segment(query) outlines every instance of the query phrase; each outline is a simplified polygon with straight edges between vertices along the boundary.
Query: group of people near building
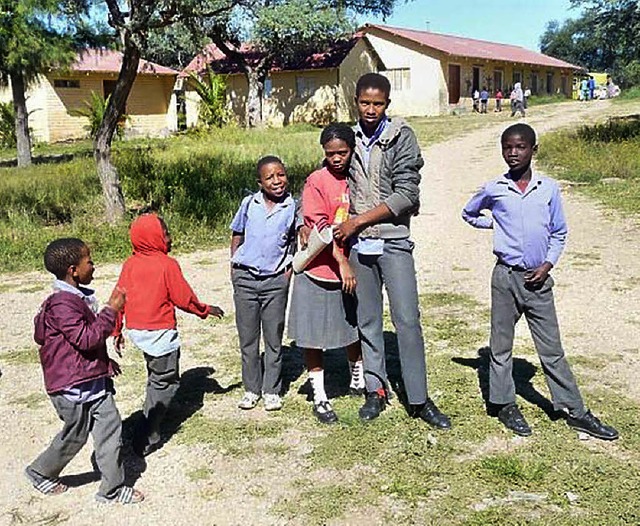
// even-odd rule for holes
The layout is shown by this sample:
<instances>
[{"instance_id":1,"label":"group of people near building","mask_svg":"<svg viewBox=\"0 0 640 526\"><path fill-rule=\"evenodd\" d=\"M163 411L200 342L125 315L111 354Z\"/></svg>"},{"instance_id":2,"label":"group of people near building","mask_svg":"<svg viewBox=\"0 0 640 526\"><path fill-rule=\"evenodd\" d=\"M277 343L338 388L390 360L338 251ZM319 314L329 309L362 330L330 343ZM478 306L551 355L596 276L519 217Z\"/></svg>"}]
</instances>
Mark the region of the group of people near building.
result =
<instances>
[{"instance_id":1,"label":"group of people near building","mask_svg":"<svg viewBox=\"0 0 640 526\"><path fill-rule=\"evenodd\" d=\"M400 395L408 414L443 432L455 425L429 394L413 245L410 236L411 218L419 213L422 154L413 130L403 119L387 115L392 96L388 79L372 72L358 79L355 101L359 118L354 127L339 123L329 124L320 135L324 164L307 178L300 203L289 192L285 162L272 155L257 161L257 192L243 199L231 224L230 266L244 390L237 407L252 411L262 402L265 411L277 411L283 407L282 372L285 316L292 281L288 334L304 352L313 398L310 410L323 425L340 420L325 390L323 355L327 349L346 348L351 376L349 394L364 398L358 414L363 421L375 421L389 404L390 387L385 358L383 287L387 293L390 313L397 335L403 390ZM220 308L202 303L185 280L177 261L168 255L172 244L167 224L156 214L144 214L134 220L129 231L134 254L124 262L119 280L106 306L100 311L89 285L94 274L89 246L75 238L56 239L45 248L44 265L55 276L54 292L46 299L35 320L35 340L39 345L46 390L64 426L45 451L26 468L27 479L43 494L54 495L68 490L57 476L93 434L95 451L94 462L103 479L96 497L101 502L136 503L144 499L141 492L124 484L120 416L114 402L112 377L120 371L107 352L107 339L114 335L116 351L123 349L123 329L145 360L148 374L142 419L133 439L133 451L143 458L163 446L162 422L179 385L180 336L176 324L175 307L202 318L225 315ZM531 162L538 145L533 128L521 123L508 127L501 136L502 154L509 170L485 185L470 199L461 214L465 221L478 229L493 229L495 262L492 280L488 410L509 430L524 437L533 433L516 403L512 353L515 324L523 314L529 323L555 409L563 414L570 427L605 440L617 439L618 432L595 417L585 405L562 348L554 304L552 271L564 248L567 231L558 184L532 170ZM312 231L330 232L329 245L298 274L292 275L293 252L306 245Z\"/></svg>"},{"instance_id":2,"label":"group of people near building","mask_svg":"<svg viewBox=\"0 0 640 526\"><path fill-rule=\"evenodd\" d=\"M521 83L517 82L512 89L508 89L511 114L512 117L519 113L523 118L525 115L525 111L528 105L528 100L531 95L531 90L528 88L522 89ZM490 97L489 91L484 85L481 90L474 89L472 95L473 107L473 111L482 114L486 114ZM502 112L502 106L504 95L501 87L498 87L494 95L495 99L495 105L494 112Z\"/></svg>"},{"instance_id":3,"label":"group of people near building","mask_svg":"<svg viewBox=\"0 0 640 526\"><path fill-rule=\"evenodd\" d=\"M606 75L606 82L604 86L598 84L593 75L588 75L583 77L579 80L578 91L578 99L582 101L599 100L617 97L620 93L620 89L613 81L610 75Z\"/></svg>"}]
</instances>

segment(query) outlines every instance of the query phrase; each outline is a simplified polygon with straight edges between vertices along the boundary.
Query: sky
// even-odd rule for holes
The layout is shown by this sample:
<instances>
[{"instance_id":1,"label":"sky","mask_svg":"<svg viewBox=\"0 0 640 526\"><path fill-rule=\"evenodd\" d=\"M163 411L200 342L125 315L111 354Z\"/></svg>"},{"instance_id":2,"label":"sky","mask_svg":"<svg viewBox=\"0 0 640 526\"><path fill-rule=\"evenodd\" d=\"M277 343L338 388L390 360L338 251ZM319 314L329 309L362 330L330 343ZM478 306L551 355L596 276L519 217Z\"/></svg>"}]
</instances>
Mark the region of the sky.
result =
<instances>
[{"instance_id":1,"label":"sky","mask_svg":"<svg viewBox=\"0 0 640 526\"><path fill-rule=\"evenodd\" d=\"M380 18L363 18L358 21L385 24L392 26L423 30L522 46L532 50L539 51L539 38L544 32L548 21L553 20L563 21L569 18L578 18L579 10L571 8L571 0L482 0L415 0L405 3L399 0L392 16L385 21Z\"/></svg>"}]
</instances>

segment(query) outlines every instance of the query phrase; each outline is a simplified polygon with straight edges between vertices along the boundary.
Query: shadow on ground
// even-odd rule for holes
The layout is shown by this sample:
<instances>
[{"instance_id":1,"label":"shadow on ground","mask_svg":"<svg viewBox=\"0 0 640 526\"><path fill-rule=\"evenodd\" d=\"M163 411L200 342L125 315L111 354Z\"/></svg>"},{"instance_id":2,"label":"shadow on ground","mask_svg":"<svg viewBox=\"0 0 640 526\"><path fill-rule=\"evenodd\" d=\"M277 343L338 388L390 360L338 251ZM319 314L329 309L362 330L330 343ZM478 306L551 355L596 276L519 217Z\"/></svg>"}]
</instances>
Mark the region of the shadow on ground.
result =
<instances>
[{"instance_id":1,"label":"shadow on ground","mask_svg":"<svg viewBox=\"0 0 640 526\"><path fill-rule=\"evenodd\" d=\"M167 443L179 430L184 423L203 407L205 394L225 394L239 388L242 384L238 382L223 388L216 379L211 377L215 371L213 367L195 367L184 372L181 376L180 385L162 424L162 444ZM138 410L127 417L123 423L124 460L126 475L126 481L127 485L133 485L146 468L146 462L133 453L131 444L136 428L141 424L142 410Z\"/></svg>"},{"instance_id":2,"label":"shadow on ground","mask_svg":"<svg viewBox=\"0 0 640 526\"><path fill-rule=\"evenodd\" d=\"M538 371L538 367L534 365L527 360L522 358L513 358L513 375L515 386L517 396L518 395L528 402L537 406L546 413L549 418L554 421L564 417L563 413L555 410L551 401L538 391L533 385L532 380ZM489 359L490 349L487 347L483 347L478 350L478 358L472 358L454 357L451 359L454 363L475 369L477 373L479 385L487 412L490 416L495 416L496 408L489 402Z\"/></svg>"}]
</instances>

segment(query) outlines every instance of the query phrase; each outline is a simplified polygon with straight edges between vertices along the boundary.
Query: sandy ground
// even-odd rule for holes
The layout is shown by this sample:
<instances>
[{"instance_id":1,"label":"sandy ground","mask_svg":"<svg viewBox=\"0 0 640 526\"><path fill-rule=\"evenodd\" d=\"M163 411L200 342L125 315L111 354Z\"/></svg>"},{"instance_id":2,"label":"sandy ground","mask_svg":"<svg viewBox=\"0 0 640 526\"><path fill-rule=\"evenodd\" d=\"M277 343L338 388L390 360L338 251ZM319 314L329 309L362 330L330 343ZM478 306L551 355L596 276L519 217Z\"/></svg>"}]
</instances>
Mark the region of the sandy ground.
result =
<instances>
[{"instance_id":1,"label":"sandy ground","mask_svg":"<svg viewBox=\"0 0 640 526\"><path fill-rule=\"evenodd\" d=\"M307 445L293 429L286 434L288 446L301 450L295 462L282 467L277 456L266 455L236 459L200 447L170 443L152 459L136 484L149 495L144 505L132 507L99 506L92 499L98 485L94 476L88 473L90 448L85 448L66 470L75 486L67 494L53 498L42 497L30 488L21 473L25 465L38 454L60 427L48 402L36 394L42 392L41 374L37 365L6 364L2 358L12 351L32 348L32 317L48 291L50 280L45 273L0 276L0 366L4 374L0 383L0 523L79 524L278 524L287 522L269 514L269 508L290 492L291 473L304 464ZM603 380L640 400L640 383L632 381L638 371L640 331L640 264L636 256L640 241L640 231L635 221L607 212L566 185L564 195L570 234L568 247L554 275L559 316L568 354L622 357L602 370ZM489 277L493 262L490 233L472 229L459 218L461 208L479 185L505 171L497 143L503 124L494 123L489 114L486 129L427 148L422 192L423 210L412 226L421 289L468 292L486 306L489 301ZM232 312L227 250L194 253L179 258L186 275L204 301L220 304L228 313ZM532 109L527 120L541 132L591 121L618 112L638 112L639 108L614 106L605 101L586 105L565 105ZM185 347L210 347L211 366L224 372L224 365L216 363L216 345L236 345L232 325L215 325L182 315L180 324ZM257 417L236 412L235 405L239 391L231 396L206 395L202 412L250 421ZM99 266L95 283L99 298L106 299L120 268L115 265ZM119 405L124 418L140 407L143 385L136 391L122 389ZM191 479L186 474L204 465L216 475L204 482ZM239 380L238 368L214 377L223 388ZM202 362L187 353L183 360L183 370ZM518 333L523 343L529 341L524 324ZM33 407L15 400L34 396Z\"/></svg>"}]
</instances>

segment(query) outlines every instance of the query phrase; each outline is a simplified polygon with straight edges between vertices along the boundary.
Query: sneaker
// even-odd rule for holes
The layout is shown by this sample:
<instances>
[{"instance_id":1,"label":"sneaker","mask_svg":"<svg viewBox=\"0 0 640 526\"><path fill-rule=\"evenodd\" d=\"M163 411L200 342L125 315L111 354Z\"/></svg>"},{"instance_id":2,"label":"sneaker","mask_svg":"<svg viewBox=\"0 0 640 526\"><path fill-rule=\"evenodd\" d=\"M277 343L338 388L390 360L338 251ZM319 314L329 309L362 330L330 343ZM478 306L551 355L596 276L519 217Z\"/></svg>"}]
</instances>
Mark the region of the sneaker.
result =
<instances>
[{"instance_id":1,"label":"sneaker","mask_svg":"<svg viewBox=\"0 0 640 526\"><path fill-rule=\"evenodd\" d=\"M596 438L604 440L614 440L619 438L619 434L617 430L611 426L605 425L595 416L588 410L582 418L576 418L568 416L566 421L569 427L588 434Z\"/></svg>"},{"instance_id":2,"label":"sneaker","mask_svg":"<svg viewBox=\"0 0 640 526\"><path fill-rule=\"evenodd\" d=\"M329 401L322 401L314 405L314 409L313 410L314 414L321 423L329 424L337 422L338 420L337 414L334 411Z\"/></svg>"},{"instance_id":3,"label":"sneaker","mask_svg":"<svg viewBox=\"0 0 640 526\"><path fill-rule=\"evenodd\" d=\"M521 436L531 436L532 431L518 407L514 402L503 407L498 414L498 418L508 429Z\"/></svg>"},{"instance_id":4,"label":"sneaker","mask_svg":"<svg viewBox=\"0 0 640 526\"><path fill-rule=\"evenodd\" d=\"M361 420L366 421L375 420L385 408L387 402L385 397L375 392L369 392L366 396L365 404L359 409L359 416Z\"/></svg>"},{"instance_id":5,"label":"sneaker","mask_svg":"<svg viewBox=\"0 0 640 526\"><path fill-rule=\"evenodd\" d=\"M266 411L276 411L282 409L282 402L281 397L277 394L272 394L264 393L263 395L264 401L264 407Z\"/></svg>"},{"instance_id":6,"label":"sneaker","mask_svg":"<svg viewBox=\"0 0 640 526\"><path fill-rule=\"evenodd\" d=\"M258 403L260 399L260 395L247 391L246 391L243 397L238 404L238 408L245 410L249 410L255 408Z\"/></svg>"},{"instance_id":7,"label":"sneaker","mask_svg":"<svg viewBox=\"0 0 640 526\"><path fill-rule=\"evenodd\" d=\"M415 415L420 418L436 429L447 430L451 428L451 422L448 416L441 412L435 404L429 397L425 403Z\"/></svg>"}]
</instances>

